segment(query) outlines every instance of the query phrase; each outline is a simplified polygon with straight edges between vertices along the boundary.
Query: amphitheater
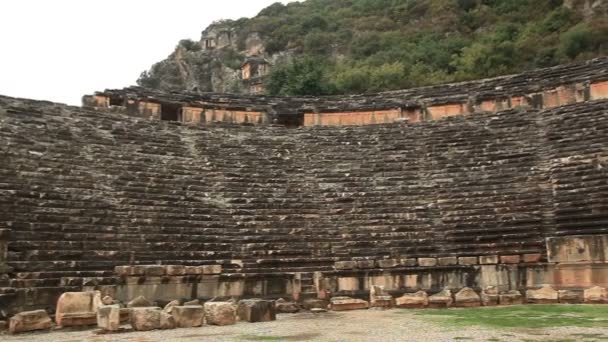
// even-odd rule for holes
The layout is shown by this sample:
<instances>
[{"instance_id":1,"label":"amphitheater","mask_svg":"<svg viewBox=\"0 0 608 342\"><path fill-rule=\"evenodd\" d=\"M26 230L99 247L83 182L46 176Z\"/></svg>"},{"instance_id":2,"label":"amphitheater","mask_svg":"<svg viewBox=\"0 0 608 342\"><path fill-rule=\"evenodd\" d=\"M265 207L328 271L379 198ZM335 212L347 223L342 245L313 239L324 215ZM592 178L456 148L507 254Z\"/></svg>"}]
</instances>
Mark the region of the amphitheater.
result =
<instances>
[{"instance_id":1,"label":"amphitheater","mask_svg":"<svg viewBox=\"0 0 608 342\"><path fill-rule=\"evenodd\" d=\"M64 293L90 293L124 304L139 297L163 306L172 301L205 301L215 298L283 300L308 308L345 310L375 306L472 306L531 302L608 303L608 57L491 79L367 95L320 97L280 97L198 93L166 93L139 88L101 91L84 97L82 107L0 96L0 321L31 311L59 312L58 301Z\"/></svg>"}]
</instances>

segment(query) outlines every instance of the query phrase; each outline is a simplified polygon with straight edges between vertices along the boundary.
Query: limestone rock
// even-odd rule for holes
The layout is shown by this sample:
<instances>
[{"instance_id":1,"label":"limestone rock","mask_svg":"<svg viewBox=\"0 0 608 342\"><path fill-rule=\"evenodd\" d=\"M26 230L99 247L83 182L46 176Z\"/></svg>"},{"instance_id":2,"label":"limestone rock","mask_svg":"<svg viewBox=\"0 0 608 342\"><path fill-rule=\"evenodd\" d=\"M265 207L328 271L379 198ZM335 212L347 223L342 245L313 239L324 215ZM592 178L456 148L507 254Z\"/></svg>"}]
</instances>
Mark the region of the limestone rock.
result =
<instances>
[{"instance_id":1,"label":"limestone rock","mask_svg":"<svg viewBox=\"0 0 608 342\"><path fill-rule=\"evenodd\" d=\"M350 310L369 309L369 303L364 300L347 297L334 297L330 299L330 309L334 311L345 311Z\"/></svg>"},{"instance_id":2,"label":"limestone rock","mask_svg":"<svg viewBox=\"0 0 608 342\"><path fill-rule=\"evenodd\" d=\"M89 292L66 292L61 295L57 303L55 318L57 325L61 327L74 326L80 326L97 325L97 310L102 304L100 291L91 291Z\"/></svg>"},{"instance_id":3,"label":"limestone rock","mask_svg":"<svg viewBox=\"0 0 608 342\"><path fill-rule=\"evenodd\" d=\"M584 290L584 303L591 304L608 304L608 290L605 288L597 286L589 289Z\"/></svg>"},{"instance_id":4,"label":"limestone rock","mask_svg":"<svg viewBox=\"0 0 608 342\"><path fill-rule=\"evenodd\" d=\"M135 307L130 310L130 323L134 330L139 331L148 331L158 329L160 329L161 325L161 316L162 310L157 307Z\"/></svg>"},{"instance_id":5,"label":"limestone rock","mask_svg":"<svg viewBox=\"0 0 608 342\"><path fill-rule=\"evenodd\" d=\"M388 294L384 288L384 286L372 285L370 289L370 306L380 308L390 308L394 306L394 298L389 294Z\"/></svg>"},{"instance_id":6,"label":"limestone rock","mask_svg":"<svg viewBox=\"0 0 608 342\"><path fill-rule=\"evenodd\" d=\"M471 288L465 287L455 294L454 298L455 298L454 302L455 306L462 307L477 307L481 305L481 299L479 295Z\"/></svg>"},{"instance_id":7,"label":"limestone rock","mask_svg":"<svg viewBox=\"0 0 608 342\"><path fill-rule=\"evenodd\" d=\"M238 315L240 320L253 323L258 322L272 321L276 320L276 315L274 302L269 300L255 299L248 299L239 301L238 306Z\"/></svg>"},{"instance_id":8,"label":"limestone rock","mask_svg":"<svg viewBox=\"0 0 608 342\"><path fill-rule=\"evenodd\" d=\"M105 296L104 298L103 296L102 303L104 305L113 305L114 303L114 302L113 298L109 296Z\"/></svg>"},{"instance_id":9,"label":"limestone rock","mask_svg":"<svg viewBox=\"0 0 608 342\"><path fill-rule=\"evenodd\" d=\"M558 293L559 303L572 304L578 304L583 303L584 299L584 296L582 291L563 290L559 290Z\"/></svg>"},{"instance_id":10,"label":"limestone rock","mask_svg":"<svg viewBox=\"0 0 608 342\"><path fill-rule=\"evenodd\" d=\"M185 305L183 306L174 306L172 310L172 315L175 321L177 327L182 328L199 327L203 325L204 321L204 311L203 306L199 305Z\"/></svg>"},{"instance_id":11,"label":"limestone rock","mask_svg":"<svg viewBox=\"0 0 608 342\"><path fill-rule=\"evenodd\" d=\"M178 306L180 306L180 302L178 300L174 300L170 302L163 308L163 312L170 314L172 313L173 307Z\"/></svg>"},{"instance_id":12,"label":"limestone rock","mask_svg":"<svg viewBox=\"0 0 608 342\"><path fill-rule=\"evenodd\" d=\"M236 324L236 307L232 303L228 302L208 302L204 304L204 313L205 319L207 324L212 325L220 325L218 326L231 325Z\"/></svg>"},{"instance_id":13,"label":"limestone rock","mask_svg":"<svg viewBox=\"0 0 608 342\"><path fill-rule=\"evenodd\" d=\"M543 285L540 289L534 290L526 290L526 298L528 303L541 304L552 304L558 302L558 292L549 285Z\"/></svg>"},{"instance_id":14,"label":"limestone rock","mask_svg":"<svg viewBox=\"0 0 608 342\"><path fill-rule=\"evenodd\" d=\"M427 307L429 303L428 298L428 294L424 291L419 291L415 293L407 293L400 297L396 299L396 306L400 308L422 308Z\"/></svg>"},{"instance_id":15,"label":"limestone rock","mask_svg":"<svg viewBox=\"0 0 608 342\"><path fill-rule=\"evenodd\" d=\"M488 286L481 294L481 301L483 306L495 306L499 304L499 293L498 289L494 286Z\"/></svg>"},{"instance_id":16,"label":"limestone rock","mask_svg":"<svg viewBox=\"0 0 608 342\"><path fill-rule=\"evenodd\" d=\"M514 290L512 290L507 292L499 294L499 304L502 305L516 305L523 304L524 302L524 298L520 291Z\"/></svg>"},{"instance_id":17,"label":"limestone rock","mask_svg":"<svg viewBox=\"0 0 608 342\"><path fill-rule=\"evenodd\" d=\"M103 305L97 309L97 324L99 328L105 331L115 331L119 330L120 326L120 305Z\"/></svg>"},{"instance_id":18,"label":"limestone rock","mask_svg":"<svg viewBox=\"0 0 608 342\"><path fill-rule=\"evenodd\" d=\"M52 321L49 316L45 310L37 310L35 311L21 312L10 318L9 323L9 332L13 334L23 332L39 330L46 330L52 328Z\"/></svg>"},{"instance_id":19,"label":"limestone rock","mask_svg":"<svg viewBox=\"0 0 608 342\"><path fill-rule=\"evenodd\" d=\"M176 328L176 322L172 314L170 314L165 312L161 312L160 317L160 321L159 328L163 330L174 329Z\"/></svg>"},{"instance_id":20,"label":"limestone rock","mask_svg":"<svg viewBox=\"0 0 608 342\"><path fill-rule=\"evenodd\" d=\"M429 297L428 298L429 303L429 307L434 308L448 308L452 306L453 300L451 291L448 289L444 289L444 290L436 294Z\"/></svg>"},{"instance_id":21,"label":"limestone rock","mask_svg":"<svg viewBox=\"0 0 608 342\"><path fill-rule=\"evenodd\" d=\"M153 307L154 305L155 304L143 296L140 296L130 301L127 305L127 307L131 308L148 307Z\"/></svg>"},{"instance_id":22,"label":"limestone rock","mask_svg":"<svg viewBox=\"0 0 608 342\"><path fill-rule=\"evenodd\" d=\"M285 299L281 298L276 301L275 302L275 308L277 313L297 313L300 309L296 303L287 301Z\"/></svg>"}]
</instances>

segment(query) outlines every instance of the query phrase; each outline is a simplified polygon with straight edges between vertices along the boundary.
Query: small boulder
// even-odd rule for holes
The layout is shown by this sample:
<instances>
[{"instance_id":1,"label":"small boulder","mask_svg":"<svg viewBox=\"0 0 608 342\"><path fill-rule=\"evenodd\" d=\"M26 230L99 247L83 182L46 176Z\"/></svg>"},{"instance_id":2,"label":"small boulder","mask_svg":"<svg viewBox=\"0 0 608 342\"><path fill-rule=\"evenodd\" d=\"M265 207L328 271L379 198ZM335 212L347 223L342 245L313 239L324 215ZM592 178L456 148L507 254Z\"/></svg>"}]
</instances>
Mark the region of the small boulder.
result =
<instances>
[{"instance_id":1,"label":"small boulder","mask_svg":"<svg viewBox=\"0 0 608 342\"><path fill-rule=\"evenodd\" d=\"M205 319L207 324L212 325L216 325L220 326L231 325L236 324L236 307L232 303L228 302L208 302L204 304L204 313Z\"/></svg>"},{"instance_id":2,"label":"small boulder","mask_svg":"<svg viewBox=\"0 0 608 342\"><path fill-rule=\"evenodd\" d=\"M452 306L453 300L451 291L448 289L444 289L444 290L434 295L431 296L430 295L428 299L430 308L448 308Z\"/></svg>"},{"instance_id":3,"label":"small boulder","mask_svg":"<svg viewBox=\"0 0 608 342\"><path fill-rule=\"evenodd\" d=\"M120 326L120 305L104 305L99 307L97 311L97 324L99 328L105 331L115 331L119 330Z\"/></svg>"},{"instance_id":4,"label":"small boulder","mask_svg":"<svg viewBox=\"0 0 608 342\"><path fill-rule=\"evenodd\" d=\"M252 323L259 322L272 321L276 320L276 315L274 302L269 300L257 299L248 299L239 301L238 306L237 312L240 320Z\"/></svg>"},{"instance_id":5,"label":"small boulder","mask_svg":"<svg viewBox=\"0 0 608 342\"><path fill-rule=\"evenodd\" d=\"M201 327L204 322L204 313L203 306L199 305L187 305L182 306L174 306L172 310L172 314L175 321L177 327L182 328Z\"/></svg>"},{"instance_id":6,"label":"small boulder","mask_svg":"<svg viewBox=\"0 0 608 342\"><path fill-rule=\"evenodd\" d=\"M333 311L346 311L350 310L369 309L369 304L366 300L357 299L349 297L334 297L330 299L330 309Z\"/></svg>"},{"instance_id":7,"label":"small boulder","mask_svg":"<svg viewBox=\"0 0 608 342\"><path fill-rule=\"evenodd\" d=\"M275 302L275 308L277 313L297 313L300 309L296 303L287 301L285 299L281 298L276 301Z\"/></svg>"},{"instance_id":8,"label":"small boulder","mask_svg":"<svg viewBox=\"0 0 608 342\"><path fill-rule=\"evenodd\" d=\"M428 294L424 291L419 291L415 293L407 293L400 297L396 299L396 306L400 308L423 308L427 307L429 303L428 300Z\"/></svg>"},{"instance_id":9,"label":"small boulder","mask_svg":"<svg viewBox=\"0 0 608 342\"><path fill-rule=\"evenodd\" d=\"M558 294L559 303L570 304L578 304L583 303L584 299L584 296L583 291L564 290L560 290L559 289Z\"/></svg>"},{"instance_id":10,"label":"small boulder","mask_svg":"<svg viewBox=\"0 0 608 342\"><path fill-rule=\"evenodd\" d=\"M161 316L162 310L157 307L135 307L130 310L130 323L135 331L148 331L158 329L160 329L161 325Z\"/></svg>"},{"instance_id":11,"label":"small boulder","mask_svg":"<svg viewBox=\"0 0 608 342\"><path fill-rule=\"evenodd\" d=\"M589 289L584 290L584 303L591 304L608 304L608 290L605 288L597 286Z\"/></svg>"},{"instance_id":12,"label":"small boulder","mask_svg":"<svg viewBox=\"0 0 608 342\"><path fill-rule=\"evenodd\" d=\"M526 290L526 298L528 303L539 304L551 304L558 303L558 292L549 285L543 285L540 289L534 290Z\"/></svg>"},{"instance_id":13,"label":"small boulder","mask_svg":"<svg viewBox=\"0 0 608 342\"><path fill-rule=\"evenodd\" d=\"M55 317L56 322L59 327L78 326L88 326L97 324L97 310L102 304L100 291L89 291L87 292L66 292L61 295L57 301Z\"/></svg>"},{"instance_id":14,"label":"small boulder","mask_svg":"<svg viewBox=\"0 0 608 342\"><path fill-rule=\"evenodd\" d=\"M455 294L454 298L455 298L454 302L455 306L460 307L477 307L481 306L481 299L479 295L471 288L465 287Z\"/></svg>"},{"instance_id":15,"label":"small boulder","mask_svg":"<svg viewBox=\"0 0 608 342\"><path fill-rule=\"evenodd\" d=\"M516 305L523 304L524 302L524 298L520 291L514 290L513 290L499 294L499 304L502 305Z\"/></svg>"},{"instance_id":16,"label":"small boulder","mask_svg":"<svg viewBox=\"0 0 608 342\"><path fill-rule=\"evenodd\" d=\"M154 307L154 303L149 300L143 296L140 296L130 301L127 305L127 307L131 308L148 307Z\"/></svg>"},{"instance_id":17,"label":"small boulder","mask_svg":"<svg viewBox=\"0 0 608 342\"><path fill-rule=\"evenodd\" d=\"M48 314L45 310L36 310L34 311L21 312L10 318L9 323L9 332L13 334L18 333L39 330L46 330L52 328L52 321Z\"/></svg>"}]
</instances>

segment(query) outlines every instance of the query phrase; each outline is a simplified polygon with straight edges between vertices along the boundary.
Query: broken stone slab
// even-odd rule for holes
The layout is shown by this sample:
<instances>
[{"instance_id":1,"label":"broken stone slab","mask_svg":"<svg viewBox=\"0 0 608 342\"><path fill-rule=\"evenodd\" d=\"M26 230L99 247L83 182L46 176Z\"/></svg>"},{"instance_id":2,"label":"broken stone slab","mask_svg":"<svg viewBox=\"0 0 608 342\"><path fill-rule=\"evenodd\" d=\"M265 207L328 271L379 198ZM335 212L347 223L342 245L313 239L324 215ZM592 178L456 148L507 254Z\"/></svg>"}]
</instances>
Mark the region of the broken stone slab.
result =
<instances>
[{"instance_id":1,"label":"broken stone slab","mask_svg":"<svg viewBox=\"0 0 608 342\"><path fill-rule=\"evenodd\" d=\"M608 289L598 286L596 286L591 288L584 291L584 303L591 304L608 304Z\"/></svg>"},{"instance_id":2,"label":"broken stone slab","mask_svg":"<svg viewBox=\"0 0 608 342\"><path fill-rule=\"evenodd\" d=\"M181 304L178 300L174 300L165 305L164 309L163 307L163 312L170 314L172 313L173 307L182 305Z\"/></svg>"},{"instance_id":3,"label":"broken stone slab","mask_svg":"<svg viewBox=\"0 0 608 342\"><path fill-rule=\"evenodd\" d=\"M472 289L468 287L465 287L455 294L454 299L454 305L458 307L476 307L481 306L481 299L479 295Z\"/></svg>"},{"instance_id":4,"label":"broken stone slab","mask_svg":"<svg viewBox=\"0 0 608 342\"><path fill-rule=\"evenodd\" d=\"M519 305L524 303L524 298L520 291L514 290L513 290L499 294L499 304L502 305Z\"/></svg>"},{"instance_id":5,"label":"broken stone slab","mask_svg":"<svg viewBox=\"0 0 608 342\"><path fill-rule=\"evenodd\" d=\"M103 305L98 308L97 313L97 326L101 329L105 331L118 331L120 327L120 305Z\"/></svg>"},{"instance_id":6,"label":"broken stone slab","mask_svg":"<svg viewBox=\"0 0 608 342\"><path fill-rule=\"evenodd\" d=\"M537 304L551 304L558 303L558 292L549 285L543 285L540 289L534 290L526 290L526 299L528 303Z\"/></svg>"},{"instance_id":7,"label":"broken stone slab","mask_svg":"<svg viewBox=\"0 0 608 342\"><path fill-rule=\"evenodd\" d=\"M330 299L330 309L333 311L343 311L352 310L369 309L369 303L365 300L348 297L343 296L341 297L334 297Z\"/></svg>"},{"instance_id":8,"label":"broken stone slab","mask_svg":"<svg viewBox=\"0 0 608 342\"><path fill-rule=\"evenodd\" d=\"M201 327L204 323L204 311L203 306L199 305L185 305L183 306L174 306L171 314L175 321L176 326L180 328Z\"/></svg>"},{"instance_id":9,"label":"broken stone slab","mask_svg":"<svg viewBox=\"0 0 608 342\"><path fill-rule=\"evenodd\" d=\"M283 313L288 314L295 313L299 312L300 309L296 303L292 302L290 302L282 298L281 298L275 301L275 308L277 313Z\"/></svg>"},{"instance_id":10,"label":"broken stone slab","mask_svg":"<svg viewBox=\"0 0 608 342\"><path fill-rule=\"evenodd\" d=\"M428 297L429 307L432 308L448 308L452 306L453 302L452 294L450 290L449 289L445 289L440 292L434 295Z\"/></svg>"},{"instance_id":11,"label":"broken stone slab","mask_svg":"<svg viewBox=\"0 0 608 342\"><path fill-rule=\"evenodd\" d=\"M305 299L302 303L302 307L306 310L311 310L316 308L321 309L326 309L328 305L327 301L323 299L313 298L308 298L310 299Z\"/></svg>"},{"instance_id":12,"label":"broken stone slab","mask_svg":"<svg viewBox=\"0 0 608 342\"><path fill-rule=\"evenodd\" d=\"M9 319L9 333L14 334L24 332L40 330L47 330L52 328L52 321L48 314L45 310L36 310L32 311L22 312L15 315Z\"/></svg>"},{"instance_id":13,"label":"broken stone slab","mask_svg":"<svg viewBox=\"0 0 608 342\"><path fill-rule=\"evenodd\" d=\"M483 306L495 306L499 304L499 293L498 289L494 286L488 286L481 294L481 301Z\"/></svg>"},{"instance_id":14,"label":"broken stone slab","mask_svg":"<svg viewBox=\"0 0 608 342\"><path fill-rule=\"evenodd\" d=\"M372 285L370 289L370 306L376 308L390 308L394 306L394 300L392 296L385 290L384 286Z\"/></svg>"},{"instance_id":15,"label":"broken stone slab","mask_svg":"<svg viewBox=\"0 0 608 342\"><path fill-rule=\"evenodd\" d=\"M57 303L55 318L56 322L59 327L78 326L88 326L97 324L97 310L102 304L100 291L91 291L89 292L66 292L61 295Z\"/></svg>"},{"instance_id":16,"label":"broken stone slab","mask_svg":"<svg viewBox=\"0 0 608 342\"><path fill-rule=\"evenodd\" d=\"M240 320L252 323L259 322L272 321L276 320L276 315L274 302L269 300L257 299L247 299L239 301L238 306L237 312Z\"/></svg>"},{"instance_id":17,"label":"broken stone slab","mask_svg":"<svg viewBox=\"0 0 608 342\"><path fill-rule=\"evenodd\" d=\"M396 306L400 308L423 308L427 307L429 303L428 300L428 294L424 291L419 291L415 293L407 293L396 299Z\"/></svg>"},{"instance_id":18,"label":"broken stone slab","mask_svg":"<svg viewBox=\"0 0 608 342\"><path fill-rule=\"evenodd\" d=\"M136 331L147 331L159 329L161 328L161 316L162 310L158 307L135 307L130 309L130 323L132 327Z\"/></svg>"},{"instance_id":19,"label":"broken stone slab","mask_svg":"<svg viewBox=\"0 0 608 342\"><path fill-rule=\"evenodd\" d=\"M207 325L216 325L220 326L231 325L236 324L237 314L235 305L230 302L208 302L204 304L204 315Z\"/></svg>"},{"instance_id":20,"label":"broken stone slab","mask_svg":"<svg viewBox=\"0 0 608 342\"><path fill-rule=\"evenodd\" d=\"M559 290L558 293L558 297L559 303L570 304L579 304L584 302L584 295L583 291L563 290Z\"/></svg>"},{"instance_id":21,"label":"broken stone slab","mask_svg":"<svg viewBox=\"0 0 608 342\"><path fill-rule=\"evenodd\" d=\"M175 329L177 327L175 319L172 314L170 314L165 312L161 312L160 317L160 329L163 330Z\"/></svg>"},{"instance_id":22,"label":"broken stone slab","mask_svg":"<svg viewBox=\"0 0 608 342\"><path fill-rule=\"evenodd\" d=\"M128 308L132 308L149 307L155 307L154 303L149 300L143 296L139 296L134 299L130 301L127 305Z\"/></svg>"}]
</instances>

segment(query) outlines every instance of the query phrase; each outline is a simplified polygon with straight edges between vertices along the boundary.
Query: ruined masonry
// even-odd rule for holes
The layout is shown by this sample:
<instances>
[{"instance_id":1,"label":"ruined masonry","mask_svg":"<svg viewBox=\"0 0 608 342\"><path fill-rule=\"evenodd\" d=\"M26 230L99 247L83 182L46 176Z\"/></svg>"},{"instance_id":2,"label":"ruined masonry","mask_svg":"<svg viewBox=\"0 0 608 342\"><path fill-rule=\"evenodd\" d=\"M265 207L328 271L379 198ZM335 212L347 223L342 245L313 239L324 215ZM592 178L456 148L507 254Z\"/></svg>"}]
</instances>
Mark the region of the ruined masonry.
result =
<instances>
[{"instance_id":1,"label":"ruined masonry","mask_svg":"<svg viewBox=\"0 0 608 342\"><path fill-rule=\"evenodd\" d=\"M204 310L188 301L219 297L283 299L300 302L312 308L367 308L372 287L372 306L441 307L563 301L607 302L608 268L608 58L493 79L371 95L311 98L289 98L220 94L182 94L160 93L138 88L104 91L84 98L83 108L0 96L0 321L24 311L45 310L66 322L94 321L113 330L129 311L133 320L146 319L140 329L199 324ZM272 319L271 304L257 303L239 307L239 315L253 322ZM234 313L229 304L207 305L217 324L232 324ZM49 325L43 312L18 316L23 330ZM97 291L62 296L84 298L78 307L57 303L63 293ZM168 309L174 316L159 309L175 299ZM131 310L117 305L130 302Z\"/></svg>"}]
</instances>

